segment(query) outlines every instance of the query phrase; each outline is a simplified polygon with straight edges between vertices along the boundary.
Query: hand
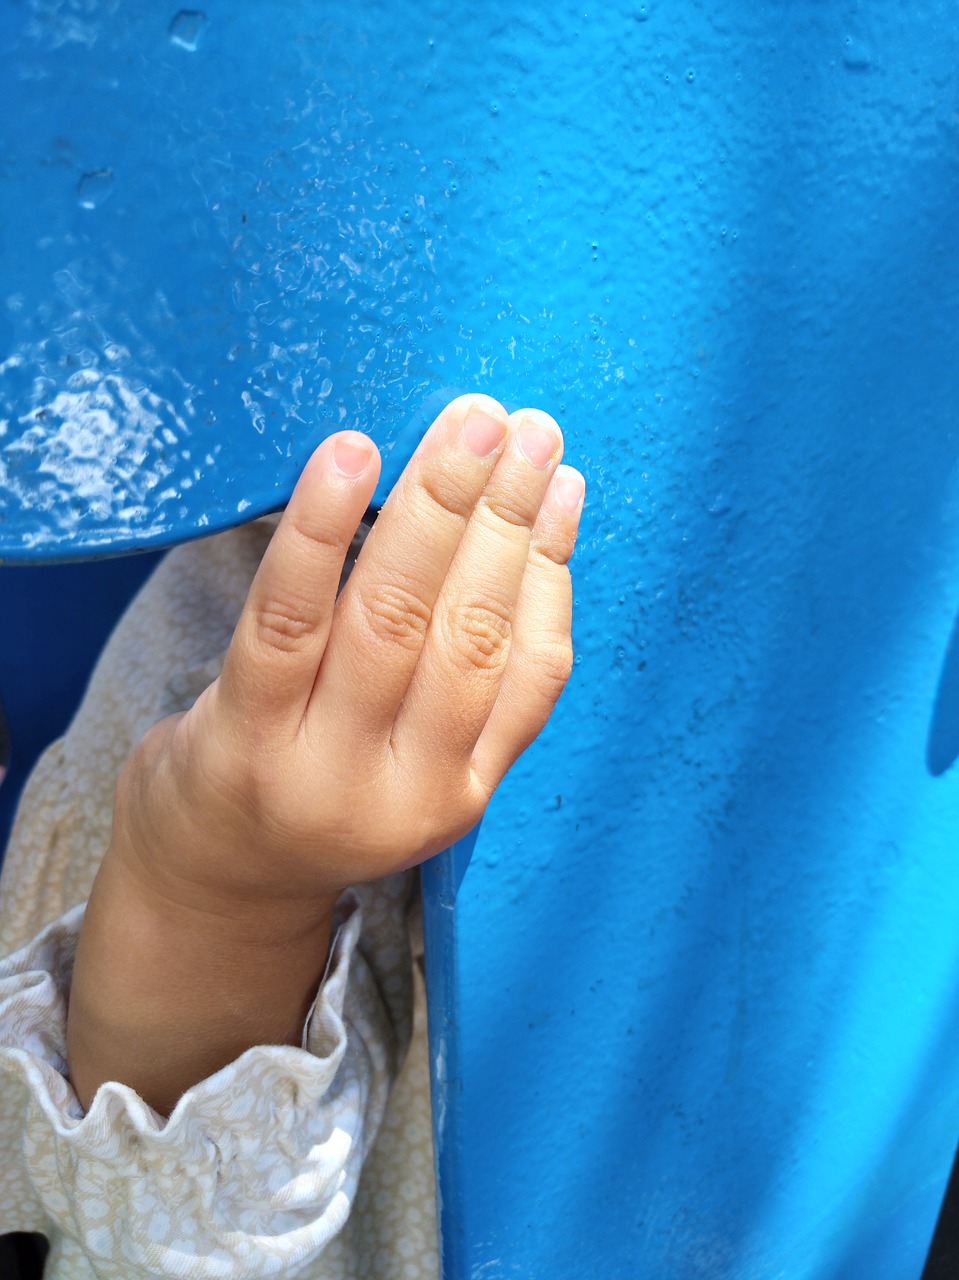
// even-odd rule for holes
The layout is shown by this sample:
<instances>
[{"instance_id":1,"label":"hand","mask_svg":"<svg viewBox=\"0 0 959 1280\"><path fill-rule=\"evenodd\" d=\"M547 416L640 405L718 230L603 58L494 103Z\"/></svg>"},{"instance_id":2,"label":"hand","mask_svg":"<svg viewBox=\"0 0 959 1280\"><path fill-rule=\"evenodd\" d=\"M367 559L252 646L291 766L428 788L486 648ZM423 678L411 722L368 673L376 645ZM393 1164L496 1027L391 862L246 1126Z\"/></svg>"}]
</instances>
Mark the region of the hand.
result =
<instances>
[{"instance_id":1,"label":"hand","mask_svg":"<svg viewBox=\"0 0 959 1280\"><path fill-rule=\"evenodd\" d=\"M583 496L582 476L558 465L563 443L553 420L536 413L512 415L486 397L470 396L450 404L427 433L371 532L339 601L336 591L347 548L375 489L380 464L373 442L355 432L338 433L315 450L263 557L219 676L188 712L159 721L135 748L116 786L113 835L86 908L69 999L67 1052L71 1081L86 1110L103 1081L123 1081L165 1115L186 1090L256 1044L298 1044L326 964L335 900L345 886L411 866L459 838L478 821L502 776L546 722L570 672L571 585L568 570Z\"/></svg>"},{"instance_id":2,"label":"hand","mask_svg":"<svg viewBox=\"0 0 959 1280\"><path fill-rule=\"evenodd\" d=\"M219 676L189 711L155 724L132 754L117 785L111 855L165 901L229 915L277 910L323 914L343 887L412 866L454 842L476 824L505 772L543 728L571 672L571 583L567 565L575 539L585 484L577 471L559 465L563 444L558 426L544 413L523 410L511 416L487 396L471 395L453 401L430 428L385 505L338 602L335 593L347 548L376 487L380 459L371 440L353 431L327 438L310 458L260 565Z\"/></svg>"}]
</instances>

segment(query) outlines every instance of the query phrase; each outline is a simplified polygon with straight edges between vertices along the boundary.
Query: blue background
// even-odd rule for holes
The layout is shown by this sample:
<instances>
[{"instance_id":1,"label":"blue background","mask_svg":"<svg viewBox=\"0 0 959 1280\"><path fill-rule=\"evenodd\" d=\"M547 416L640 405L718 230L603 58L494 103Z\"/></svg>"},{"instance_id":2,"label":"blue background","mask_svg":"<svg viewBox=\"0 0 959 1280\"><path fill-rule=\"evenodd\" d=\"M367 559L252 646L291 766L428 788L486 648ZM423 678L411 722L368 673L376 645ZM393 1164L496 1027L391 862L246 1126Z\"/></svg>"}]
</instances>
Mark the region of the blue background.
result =
<instances>
[{"instance_id":1,"label":"blue background","mask_svg":"<svg viewBox=\"0 0 959 1280\"><path fill-rule=\"evenodd\" d=\"M472 388L555 413L589 488L575 570L577 667L554 719L493 801L459 892L449 864L433 869L433 1041L452 1055L436 1069L454 1116L440 1127L448 1275L482 1280L656 1276L679 1280L896 1280L919 1275L959 1130L959 802L950 766L959 746L959 657L949 646L959 598L959 244L959 25L954 3L870 4L529 3L519 8L442 4L232 3L176 24L155 5L34 0L0 10L12 100L3 118L0 419L1 557L34 559L167 544L277 506L321 434L343 424L371 430L387 454L384 492L442 398Z\"/></svg>"}]
</instances>

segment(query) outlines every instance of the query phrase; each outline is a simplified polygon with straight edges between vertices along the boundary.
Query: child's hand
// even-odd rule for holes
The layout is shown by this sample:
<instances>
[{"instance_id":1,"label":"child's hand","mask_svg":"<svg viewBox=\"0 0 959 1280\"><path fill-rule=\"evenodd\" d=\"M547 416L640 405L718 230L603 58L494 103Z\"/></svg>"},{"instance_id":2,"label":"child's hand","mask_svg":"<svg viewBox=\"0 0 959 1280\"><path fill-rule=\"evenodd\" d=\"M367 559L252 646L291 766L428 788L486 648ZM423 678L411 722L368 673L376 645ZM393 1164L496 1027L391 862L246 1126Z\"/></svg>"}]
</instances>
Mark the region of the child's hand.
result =
<instances>
[{"instance_id":1,"label":"child's hand","mask_svg":"<svg viewBox=\"0 0 959 1280\"><path fill-rule=\"evenodd\" d=\"M346 551L376 486L380 462L373 442L354 432L341 433L324 441L306 467L254 580L220 677L186 713L159 722L132 754L117 787L112 853L169 902L230 914L249 908L323 912L345 886L412 866L463 836L478 820L507 769L542 729L570 673L571 584L566 564L573 550L584 487L580 474L558 464L564 442L552 418L532 410L508 414L497 402L475 394L455 400L432 425L378 518L339 602L335 593Z\"/></svg>"},{"instance_id":2,"label":"child's hand","mask_svg":"<svg viewBox=\"0 0 959 1280\"><path fill-rule=\"evenodd\" d=\"M84 1108L107 1079L127 1083L164 1115L185 1091L256 1044L298 1044L328 956L334 901L344 886L413 865L461 836L476 823L505 771L543 727L569 675L571 591L568 570L584 485L572 468L556 469L563 443L553 421L540 413L508 415L493 401L474 395L452 403L431 428L384 508L337 603L334 598L347 548L375 488L379 466L373 442L353 432L325 440L310 460L260 565L220 675L188 712L160 721L133 752L116 787L113 835L86 907L69 1000L67 1048L71 1081Z\"/></svg>"}]
</instances>

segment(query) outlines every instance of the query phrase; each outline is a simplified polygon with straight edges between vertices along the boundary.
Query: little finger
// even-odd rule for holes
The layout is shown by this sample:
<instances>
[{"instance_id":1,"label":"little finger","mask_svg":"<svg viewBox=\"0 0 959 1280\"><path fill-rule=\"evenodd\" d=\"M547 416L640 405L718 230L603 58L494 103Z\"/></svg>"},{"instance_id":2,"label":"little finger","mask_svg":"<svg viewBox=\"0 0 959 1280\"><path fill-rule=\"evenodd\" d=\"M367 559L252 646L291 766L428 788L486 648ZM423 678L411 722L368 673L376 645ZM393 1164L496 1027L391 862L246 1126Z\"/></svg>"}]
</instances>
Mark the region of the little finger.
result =
<instances>
[{"instance_id":1,"label":"little finger","mask_svg":"<svg viewBox=\"0 0 959 1280\"><path fill-rule=\"evenodd\" d=\"M473 752L473 773L484 794L490 795L514 762L541 732L567 682L572 666L572 587L568 563L573 551L585 494L583 475L570 466L560 466L533 530L529 557L515 611L509 661L494 705Z\"/></svg>"}]
</instances>

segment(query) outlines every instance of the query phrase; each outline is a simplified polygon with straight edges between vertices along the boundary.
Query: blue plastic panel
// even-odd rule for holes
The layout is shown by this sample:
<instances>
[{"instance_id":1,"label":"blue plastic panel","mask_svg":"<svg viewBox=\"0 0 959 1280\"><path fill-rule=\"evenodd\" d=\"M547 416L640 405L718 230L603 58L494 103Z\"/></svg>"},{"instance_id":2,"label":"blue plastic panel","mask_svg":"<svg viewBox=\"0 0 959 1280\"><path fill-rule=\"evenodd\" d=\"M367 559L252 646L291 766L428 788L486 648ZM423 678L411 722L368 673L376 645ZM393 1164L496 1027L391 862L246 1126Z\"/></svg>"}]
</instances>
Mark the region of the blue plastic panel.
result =
<instances>
[{"instance_id":1,"label":"blue plastic panel","mask_svg":"<svg viewBox=\"0 0 959 1280\"><path fill-rule=\"evenodd\" d=\"M3 290L0 395L8 527L0 556L86 554L196 534L282 501L315 440L342 423L371 429L388 452L384 492L437 399L469 387L553 411L590 486L576 573L578 667L554 721L494 801L458 895L452 866L431 868L434 1034L451 1055L433 1069L456 1113L440 1130L447 1279L906 1280L919 1275L959 1129L959 798L951 765L959 743L959 659L945 660L959 597L959 242L959 17L952 2L858 6L661 3L474 5L231 2L196 18L114 0L33 0L1 8L12 105L3 116Z\"/></svg>"}]
</instances>

